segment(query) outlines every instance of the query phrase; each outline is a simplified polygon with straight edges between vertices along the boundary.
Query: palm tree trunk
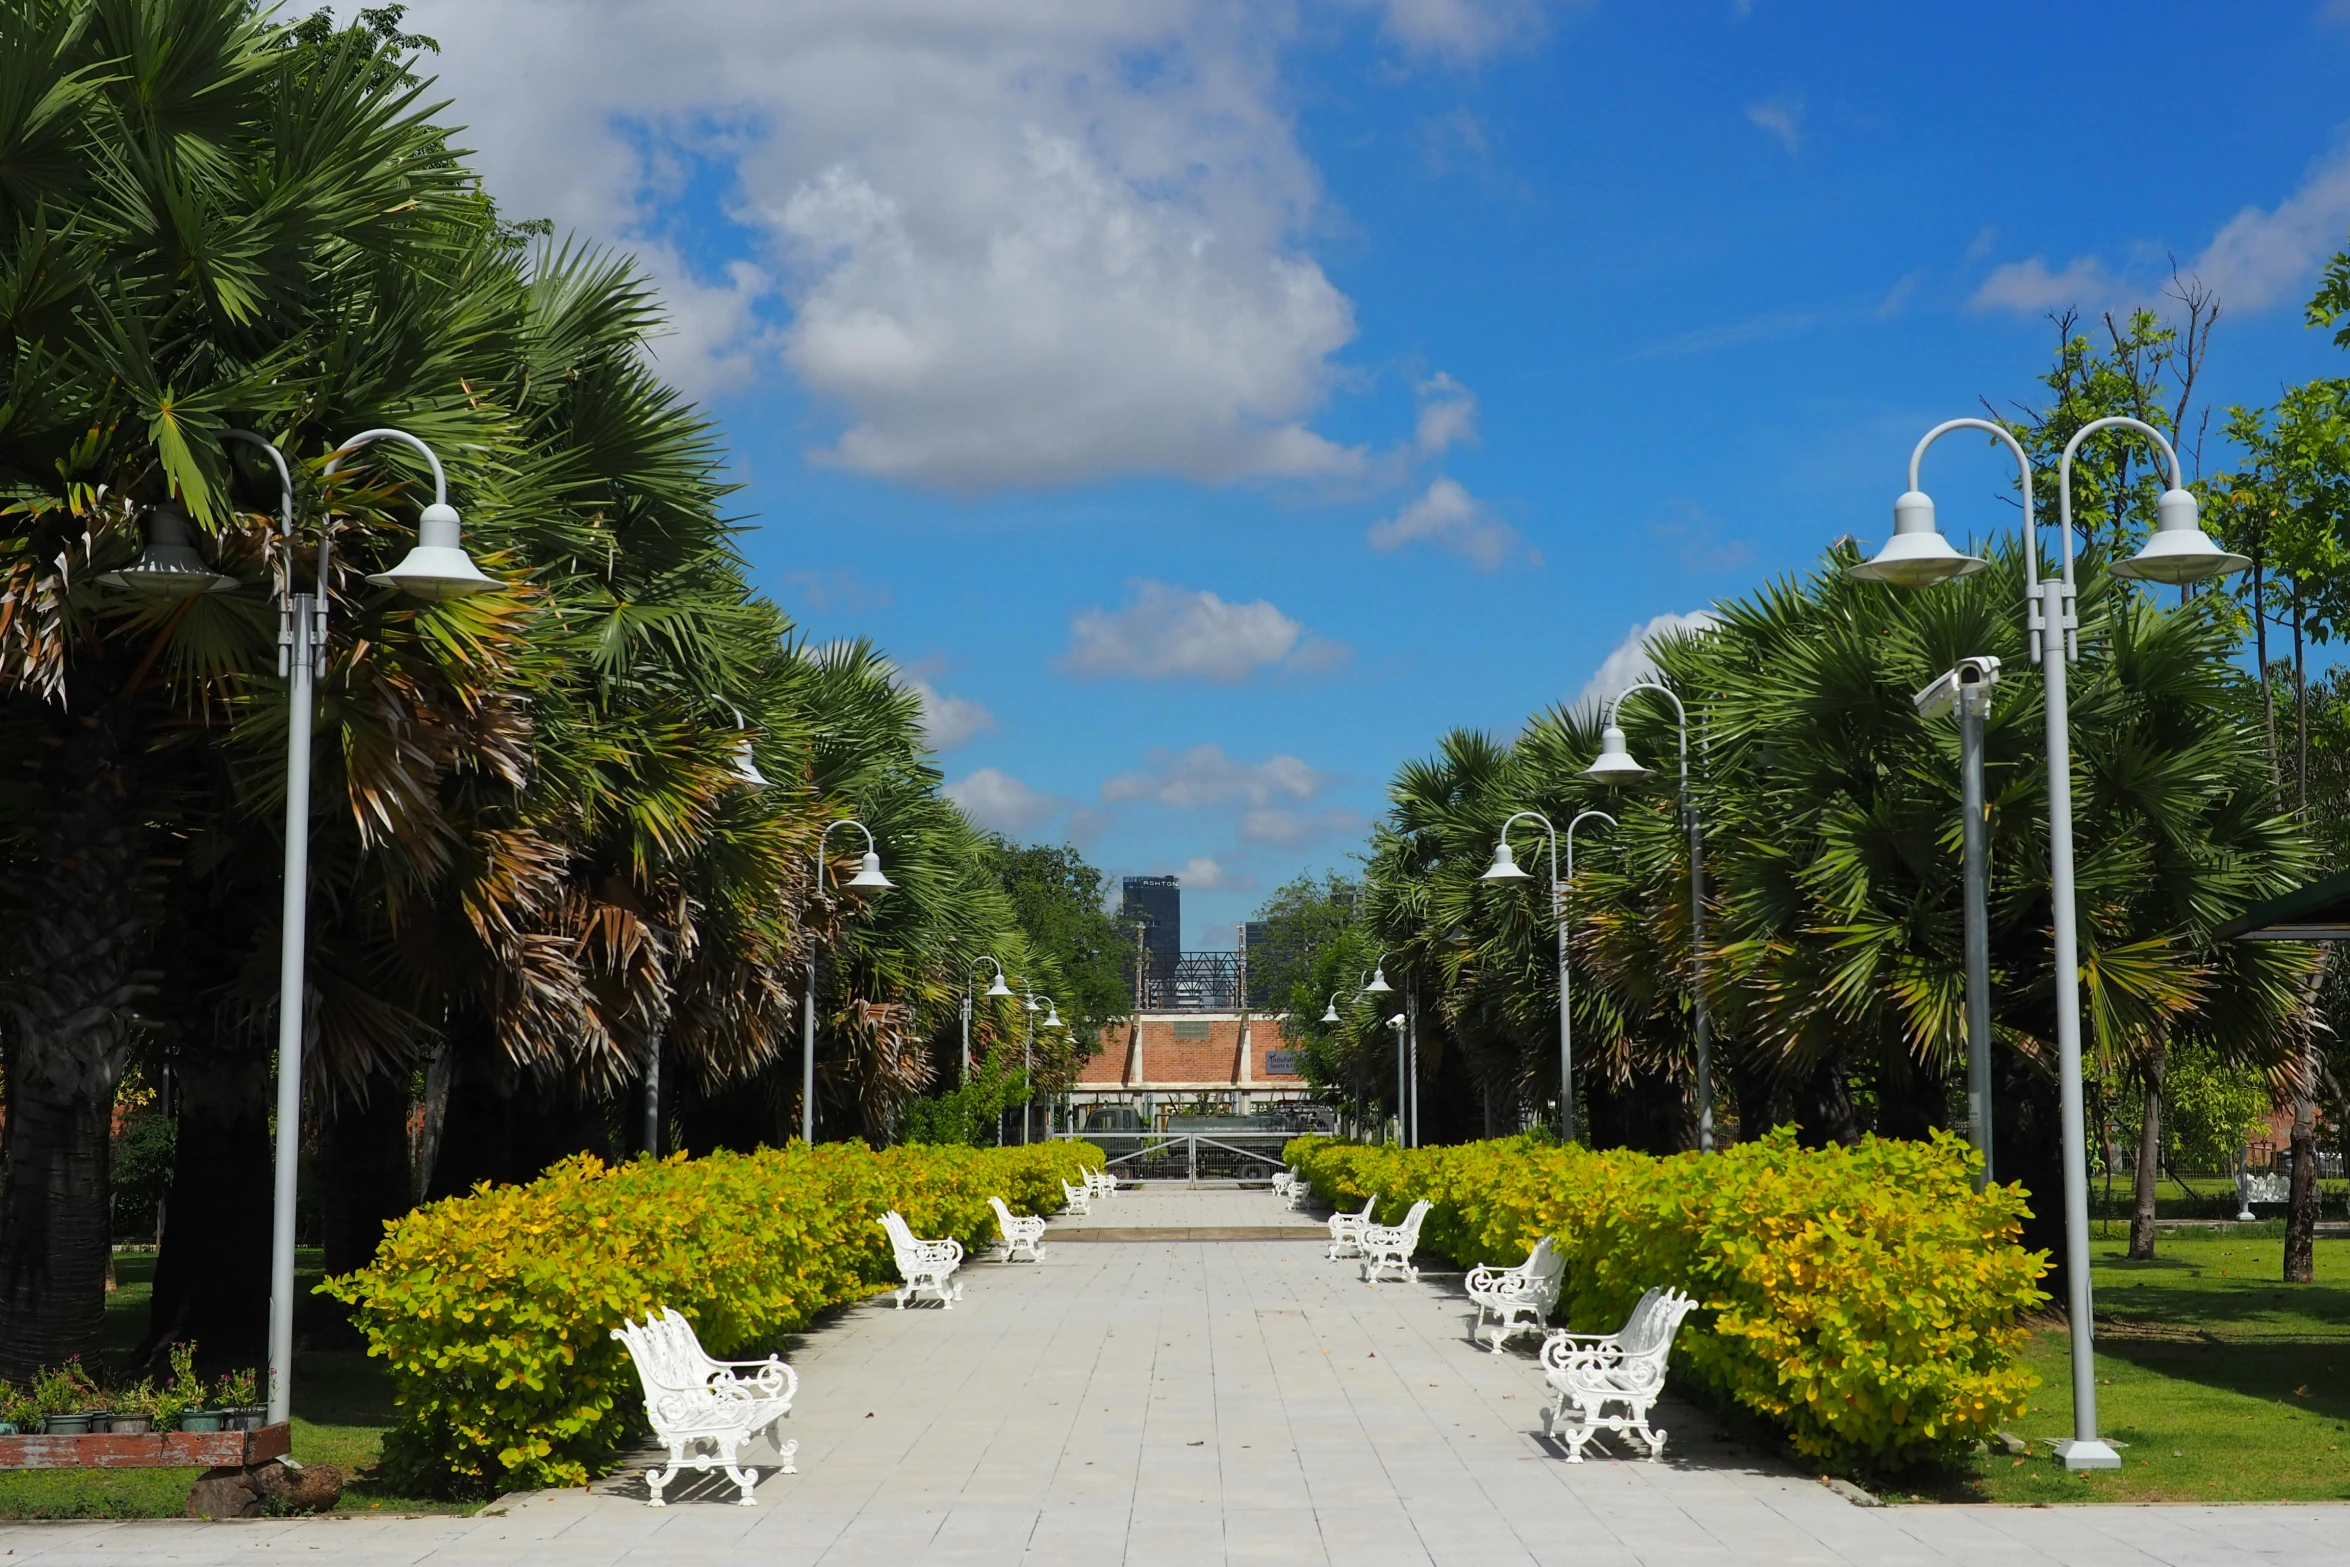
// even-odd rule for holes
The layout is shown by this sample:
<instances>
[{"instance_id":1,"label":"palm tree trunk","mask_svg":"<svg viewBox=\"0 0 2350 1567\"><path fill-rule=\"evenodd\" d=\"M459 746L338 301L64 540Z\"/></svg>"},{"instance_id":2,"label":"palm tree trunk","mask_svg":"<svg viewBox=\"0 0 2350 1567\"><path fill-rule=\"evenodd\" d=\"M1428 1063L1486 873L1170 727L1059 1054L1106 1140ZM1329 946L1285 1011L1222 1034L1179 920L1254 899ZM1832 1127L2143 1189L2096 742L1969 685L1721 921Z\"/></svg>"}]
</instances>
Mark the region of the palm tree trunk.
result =
<instances>
[{"instance_id":1,"label":"palm tree trunk","mask_svg":"<svg viewBox=\"0 0 2350 1567\"><path fill-rule=\"evenodd\" d=\"M2143 1119L2137 1165L2134 1174L2134 1208L2127 1256L2138 1261L2155 1257L2157 1188L2161 1155L2161 1127L2166 1061L2163 1040L2158 1036L2150 1042L2149 1054L2142 1068L2143 1090Z\"/></svg>"},{"instance_id":2,"label":"palm tree trunk","mask_svg":"<svg viewBox=\"0 0 2350 1567\"><path fill-rule=\"evenodd\" d=\"M137 1034L133 1007L151 986L142 969L156 904L146 826L136 808L137 716L119 702L88 713L58 714L32 784L44 810L31 839L24 903L0 917L13 918L19 963L5 991L7 1124L5 1193L0 1196L0 1376L17 1379L76 1354L96 1365L102 1346L104 1291L111 1246L109 1140L114 1096Z\"/></svg>"}]
</instances>

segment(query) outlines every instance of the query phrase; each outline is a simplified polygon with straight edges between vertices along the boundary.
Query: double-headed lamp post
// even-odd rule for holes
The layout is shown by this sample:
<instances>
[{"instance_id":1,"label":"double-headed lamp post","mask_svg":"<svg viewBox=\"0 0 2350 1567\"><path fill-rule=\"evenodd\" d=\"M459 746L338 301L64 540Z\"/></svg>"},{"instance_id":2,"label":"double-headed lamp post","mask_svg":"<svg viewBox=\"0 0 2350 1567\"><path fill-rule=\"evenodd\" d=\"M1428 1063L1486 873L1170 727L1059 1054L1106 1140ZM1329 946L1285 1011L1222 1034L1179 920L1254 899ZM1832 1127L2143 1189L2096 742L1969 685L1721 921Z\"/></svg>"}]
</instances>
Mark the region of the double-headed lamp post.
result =
<instances>
[{"instance_id":1,"label":"double-headed lamp post","mask_svg":"<svg viewBox=\"0 0 2350 1567\"><path fill-rule=\"evenodd\" d=\"M811 929L804 1008L801 1141L813 1148L816 1035L817 946ZM854 827L864 836L867 846L859 871L845 884L854 888L883 890L894 886L883 874L874 836L864 824L851 817L829 821L821 832L815 854L817 896L822 899L828 876L825 844L832 830L845 826Z\"/></svg>"},{"instance_id":2,"label":"double-headed lamp post","mask_svg":"<svg viewBox=\"0 0 2350 1567\"><path fill-rule=\"evenodd\" d=\"M967 973L965 994L960 1006L961 1038L961 1082L967 1084L971 1065L970 1044L970 1027L974 1008L975 976ZM994 970L994 981L982 994L990 998L1009 998L1013 993L1008 986L1001 962L987 953L974 958L968 968L975 968L984 962Z\"/></svg>"},{"instance_id":3,"label":"double-headed lamp post","mask_svg":"<svg viewBox=\"0 0 2350 1567\"><path fill-rule=\"evenodd\" d=\"M1699 1152L1715 1151L1711 1069L1711 1019L1706 993L1704 949L1705 892L1702 823L1689 778L1689 736L1687 714L1678 696L1661 682L1643 681L1629 687L1608 703L1603 715L1602 754L1583 774L1604 783L1627 783L1647 776L1650 770L1631 757L1617 720L1622 702L1641 691L1655 692L1670 702L1675 712L1679 738L1679 800L1689 841L1692 965L1692 996L1695 1030L1695 1088Z\"/></svg>"},{"instance_id":4,"label":"double-headed lamp post","mask_svg":"<svg viewBox=\"0 0 2350 1567\"><path fill-rule=\"evenodd\" d=\"M224 438L255 447L266 456L279 477L282 569L279 675L288 680L287 822L283 898L268 1369L268 1421L274 1425L289 1420L294 1301L295 1230L304 1036L309 800L316 675L327 645L327 618L331 587L331 528L320 532L313 592L297 591L294 552L294 489L285 456L273 443L251 431L227 430ZM325 467L328 477L352 453L387 439L412 447L423 456L432 473L435 500L420 513L417 543L399 564L367 580L434 602L494 590L504 585L480 572L462 548L460 516L447 502L445 473L428 444L403 430L368 429L340 444ZM146 546L136 563L102 580L140 593L173 597L234 590L235 578L207 569L191 545L186 518L175 506L158 506L148 518Z\"/></svg>"},{"instance_id":5,"label":"double-headed lamp post","mask_svg":"<svg viewBox=\"0 0 2350 1567\"><path fill-rule=\"evenodd\" d=\"M1541 811L1520 810L1505 821L1497 838L1492 863L1479 879L1490 881L1529 880L1528 873L1517 865L1508 837L1510 828L1523 819L1539 823L1547 835L1550 858L1551 909L1556 933L1556 960L1559 995L1558 1012L1561 1079L1561 1141L1573 1143L1576 1131L1572 1069L1569 956L1569 925L1565 903L1567 882L1559 878L1561 834ZM1584 810L1571 819L1564 833L1566 878L1572 881L1574 832L1584 821L1595 819L1616 827L1615 818L1596 810Z\"/></svg>"},{"instance_id":6,"label":"double-headed lamp post","mask_svg":"<svg viewBox=\"0 0 2350 1567\"><path fill-rule=\"evenodd\" d=\"M2157 499L2157 530L2135 557L2108 567L2116 577L2183 585L2243 570L2250 560L2221 550L2201 528L2195 498L2184 489L2177 454L2159 430L2137 419L2115 416L2086 422L2067 442L2059 467L2061 574L2041 580L2029 458L2011 433L1992 421L1969 417L1948 421L1929 430L1912 451L1908 488L1895 502L1895 532L1875 558L1851 569L1851 575L1911 588L1973 574L1988 563L1954 550L1936 526L1934 503L1918 486L1922 458L1935 439L1958 429L1981 431L2005 446L2018 463L2021 476L2030 653L2044 675L2054 967L2075 1436L2056 1445L2068 1470L2119 1468L2119 1454L2098 1435L2088 1229L2088 1197L2071 804L2066 665L2078 658L2075 569L2069 480L2076 452L2088 436L2106 428L2130 429L2146 438L2162 457L2171 486Z\"/></svg>"}]
</instances>

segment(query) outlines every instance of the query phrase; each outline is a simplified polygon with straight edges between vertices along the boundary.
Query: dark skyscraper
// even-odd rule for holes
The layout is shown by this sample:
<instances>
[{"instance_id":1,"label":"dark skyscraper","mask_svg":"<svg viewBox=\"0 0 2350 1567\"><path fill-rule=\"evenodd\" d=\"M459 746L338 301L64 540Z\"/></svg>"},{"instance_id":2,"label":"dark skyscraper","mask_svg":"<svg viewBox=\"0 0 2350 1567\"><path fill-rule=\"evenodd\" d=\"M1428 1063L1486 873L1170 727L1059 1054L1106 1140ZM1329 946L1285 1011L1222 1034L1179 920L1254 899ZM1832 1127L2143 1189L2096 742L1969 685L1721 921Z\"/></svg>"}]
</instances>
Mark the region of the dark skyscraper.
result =
<instances>
[{"instance_id":1,"label":"dark skyscraper","mask_svg":"<svg viewBox=\"0 0 2350 1567\"><path fill-rule=\"evenodd\" d=\"M1174 876L1145 877L1131 876L1123 878L1121 921L1140 921L1144 927L1143 944L1149 958L1150 971L1144 995L1145 1006L1167 1006L1163 992L1171 987L1181 950L1180 884Z\"/></svg>"}]
</instances>

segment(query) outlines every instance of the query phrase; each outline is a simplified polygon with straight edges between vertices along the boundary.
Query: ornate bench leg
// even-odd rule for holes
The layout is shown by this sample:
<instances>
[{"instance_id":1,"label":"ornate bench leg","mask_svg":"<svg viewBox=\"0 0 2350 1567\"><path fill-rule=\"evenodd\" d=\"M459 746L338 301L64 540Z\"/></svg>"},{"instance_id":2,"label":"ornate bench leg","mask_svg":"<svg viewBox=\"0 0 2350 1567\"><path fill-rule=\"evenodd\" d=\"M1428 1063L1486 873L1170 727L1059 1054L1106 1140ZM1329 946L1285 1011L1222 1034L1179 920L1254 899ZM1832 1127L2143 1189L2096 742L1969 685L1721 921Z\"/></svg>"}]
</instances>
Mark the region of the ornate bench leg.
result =
<instances>
[{"instance_id":1,"label":"ornate bench leg","mask_svg":"<svg viewBox=\"0 0 2350 1567\"><path fill-rule=\"evenodd\" d=\"M781 1462L778 1473L789 1474L797 1474L795 1459L798 1445L796 1439L777 1443Z\"/></svg>"},{"instance_id":2,"label":"ornate bench leg","mask_svg":"<svg viewBox=\"0 0 2350 1567\"><path fill-rule=\"evenodd\" d=\"M651 1494L649 1505L655 1507L664 1507L663 1492L666 1486L686 1464L685 1448L687 1443L670 1443L669 1448L669 1463L665 1469L647 1469L645 1476Z\"/></svg>"}]
</instances>

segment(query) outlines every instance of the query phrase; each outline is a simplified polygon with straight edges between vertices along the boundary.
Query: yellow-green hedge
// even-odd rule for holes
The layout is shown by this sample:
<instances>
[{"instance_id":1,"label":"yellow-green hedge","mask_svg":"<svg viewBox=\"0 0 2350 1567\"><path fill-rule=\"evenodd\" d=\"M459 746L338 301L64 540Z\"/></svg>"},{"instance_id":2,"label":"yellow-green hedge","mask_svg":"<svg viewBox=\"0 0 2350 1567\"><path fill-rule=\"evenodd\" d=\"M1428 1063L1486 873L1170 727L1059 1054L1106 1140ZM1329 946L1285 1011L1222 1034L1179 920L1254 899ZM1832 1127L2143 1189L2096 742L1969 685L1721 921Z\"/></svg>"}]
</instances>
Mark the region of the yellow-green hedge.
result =
<instances>
[{"instance_id":1,"label":"yellow-green hedge","mask_svg":"<svg viewBox=\"0 0 2350 1567\"><path fill-rule=\"evenodd\" d=\"M997 1150L922 1146L879 1151L849 1143L611 1166L586 1156L564 1162L530 1185L491 1187L418 1209L391 1226L371 1267L320 1286L348 1303L374 1354L388 1358L402 1420L386 1440L386 1464L405 1479L465 1494L583 1483L614 1457L643 1420L633 1368L609 1329L655 1308L671 1306L692 1320L705 1349L720 1359L762 1354L827 1307L865 1297L897 1278L879 1215L896 1207L924 1237L956 1236L972 1251L997 1239L988 1196L1003 1195L1014 1212L1049 1213L1062 1207L1061 1181L1104 1159L1090 1144L1059 1143Z\"/></svg>"},{"instance_id":2,"label":"yellow-green hedge","mask_svg":"<svg viewBox=\"0 0 2350 1567\"><path fill-rule=\"evenodd\" d=\"M1677 1343L1673 1368L1776 1423L1801 1453L1832 1463L1890 1470L1949 1450L2018 1414L2037 1377L2017 1364L2018 1314L2047 1299L2037 1286L2047 1259L2016 1244L2027 1201L2020 1186L1972 1191L1973 1152L1944 1133L1929 1143L1866 1139L1857 1147L1802 1150L1785 1132L1708 1156L1659 1157L1516 1140L1406 1151L1301 1138L1286 1150L1324 1199L1339 1204L1381 1193L1380 1219L1393 1223L1411 1200L1430 1198L1424 1243L1464 1265L1519 1262L1545 1232L1568 1258L1560 1314L1577 1331L1612 1331L1647 1286L1677 1286L1701 1302Z\"/></svg>"}]
</instances>

